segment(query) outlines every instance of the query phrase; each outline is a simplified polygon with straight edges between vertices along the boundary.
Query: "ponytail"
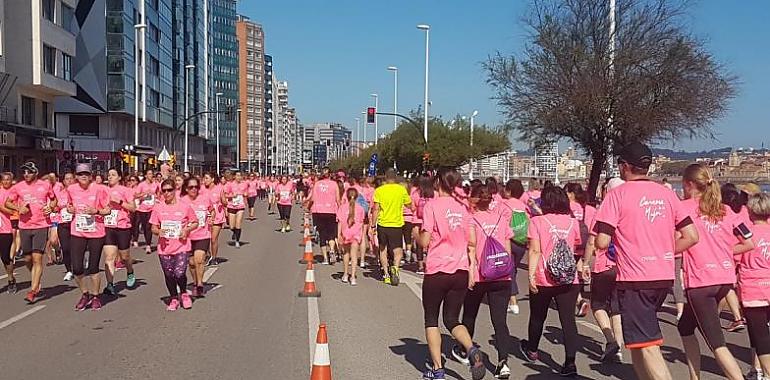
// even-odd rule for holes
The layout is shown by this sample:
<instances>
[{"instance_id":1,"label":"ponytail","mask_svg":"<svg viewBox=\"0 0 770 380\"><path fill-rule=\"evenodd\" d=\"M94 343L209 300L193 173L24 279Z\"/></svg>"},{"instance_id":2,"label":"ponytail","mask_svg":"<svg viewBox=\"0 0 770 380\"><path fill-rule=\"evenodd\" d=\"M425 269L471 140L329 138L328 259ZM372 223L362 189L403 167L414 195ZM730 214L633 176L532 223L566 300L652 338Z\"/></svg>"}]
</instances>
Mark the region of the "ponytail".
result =
<instances>
[{"instance_id":1,"label":"ponytail","mask_svg":"<svg viewBox=\"0 0 770 380\"><path fill-rule=\"evenodd\" d=\"M715 179L707 168L700 164L692 164L685 169L683 177L683 181L688 182L698 190L701 195L699 201L699 211L700 215L705 216L712 222L721 221L726 214L725 207L722 203L722 197L719 182Z\"/></svg>"},{"instance_id":2,"label":"ponytail","mask_svg":"<svg viewBox=\"0 0 770 380\"><path fill-rule=\"evenodd\" d=\"M358 196L358 192L354 187L350 187L347 192L346 197L348 201L349 213L347 222L349 227L352 227L355 223L355 208Z\"/></svg>"}]
</instances>

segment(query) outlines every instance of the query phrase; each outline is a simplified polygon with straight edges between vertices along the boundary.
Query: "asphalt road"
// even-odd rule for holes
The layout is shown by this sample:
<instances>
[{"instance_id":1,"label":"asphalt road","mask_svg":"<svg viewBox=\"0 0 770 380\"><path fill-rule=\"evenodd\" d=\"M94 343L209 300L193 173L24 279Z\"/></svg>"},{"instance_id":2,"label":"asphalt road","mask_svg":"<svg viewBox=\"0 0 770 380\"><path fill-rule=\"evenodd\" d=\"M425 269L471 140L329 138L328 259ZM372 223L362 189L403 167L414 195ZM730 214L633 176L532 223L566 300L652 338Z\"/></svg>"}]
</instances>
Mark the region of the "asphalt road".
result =
<instances>
[{"instance_id":1,"label":"asphalt road","mask_svg":"<svg viewBox=\"0 0 770 380\"><path fill-rule=\"evenodd\" d=\"M124 290L125 271L117 273L119 296L108 300L101 311L73 311L78 295L73 283L62 282L63 267L46 267L44 274L44 299L31 306L23 302L24 290L15 295L0 294L0 335L5 342L0 369L0 379L152 379L156 378L217 379L308 379L317 323L327 323L333 379L357 380L373 378L420 379L427 354L420 297L422 278L406 267L400 287L386 286L376 280L370 264L355 287L340 282L341 264L315 267L316 285L322 297L310 300L296 296L304 281L305 267L296 262L302 256L299 231L284 235L274 231L278 223L260 207L257 221L245 222L243 240L249 243L238 250L226 244L230 232L222 231L220 256L228 261L207 270L210 291L204 299L197 300L191 310L166 311L162 299L166 293L157 257L134 250L139 288ZM578 320L581 343L576 362L581 376L588 379L634 379L627 351L624 364L600 364L598 360L604 341L591 316ZM541 346L541 362L526 365L514 352L509 360L513 379L555 379L562 360L561 332L555 310L550 312ZM675 378L687 379L687 368L674 322L673 307L668 305L660 315L666 341L663 351ZM493 334L487 308L483 305L477 320L475 339L493 359L497 356L492 345ZM747 333L725 333L731 350L746 371L750 362ZM515 346L526 333L528 313L526 295L522 295L520 316L509 315L508 322ZM714 358L703 343L703 379L723 379ZM470 379L466 367L448 358L446 365L448 378ZM21 266L16 271L22 288L29 288L29 273ZM445 331L444 350L446 355L453 344ZM5 280L0 278L0 292L4 292ZM295 209L295 226L301 218ZM518 276L523 289L525 274Z\"/></svg>"}]
</instances>

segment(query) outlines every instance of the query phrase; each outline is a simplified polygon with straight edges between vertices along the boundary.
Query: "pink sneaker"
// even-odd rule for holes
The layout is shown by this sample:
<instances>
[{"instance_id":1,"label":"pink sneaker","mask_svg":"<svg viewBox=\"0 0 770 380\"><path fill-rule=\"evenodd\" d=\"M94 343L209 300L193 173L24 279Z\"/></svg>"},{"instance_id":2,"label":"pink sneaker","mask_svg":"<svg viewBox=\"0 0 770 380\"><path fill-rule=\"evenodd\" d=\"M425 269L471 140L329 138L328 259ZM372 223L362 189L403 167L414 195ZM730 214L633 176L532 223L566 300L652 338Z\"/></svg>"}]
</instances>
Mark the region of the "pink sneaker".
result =
<instances>
[{"instance_id":1,"label":"pink sneaker","mask_svg":"<svg viewBox=\"0 0 770 380\"><path fill-rule=\"evenodd\" d=\"M116 258L115 262L115 266L117 270L124 269L125 269L125 265L123 261L121 259L117 258Z\"/></svg>"},{"instance_id":2,"label":"pink sneaker","mask_svg":"<svg viewBox=\"0 0 770 380\"><path fill-rule=\"evenodd\" d=\"M189 293L186 292L181 295L181 303L183 308L186 309L190 309L192 306L192 300Z\"/></svg>"},{"instance_id":3,"label":"pink sneaker","mask_svg":"<svg viewBox=\"0 0 770 380\"><path fill-rule=\"evenodd\" d=\"M167 311L176 311L179 307L179 300L175 297L169 301L167 308Z\"/></svg>"}]
</instances>

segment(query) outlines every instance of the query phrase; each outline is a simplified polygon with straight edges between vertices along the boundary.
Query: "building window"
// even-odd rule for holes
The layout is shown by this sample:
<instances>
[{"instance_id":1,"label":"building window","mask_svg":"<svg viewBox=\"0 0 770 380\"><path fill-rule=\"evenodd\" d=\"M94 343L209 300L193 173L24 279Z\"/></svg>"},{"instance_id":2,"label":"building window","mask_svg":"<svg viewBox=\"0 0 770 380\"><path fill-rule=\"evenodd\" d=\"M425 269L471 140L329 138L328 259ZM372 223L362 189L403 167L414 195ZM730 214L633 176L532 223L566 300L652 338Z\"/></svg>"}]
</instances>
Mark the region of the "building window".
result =
<instances>
[{"instance_id":1,"label":"building window","mask_svg":"<svg viewBox=\"0 0 770 380\"><path fill-rule=\"evenodd\" d=\"M86 116L72 115L69 117L70 121L70 134L78 136L91 136L98 137L99 133L99 121L98 117L94 116Z\"/></svg>"},{"instance_id":2,"label":"building window","mask_svg":"<svg viewBox=\"0 0 770 380\"><path fill-rule=\"evenodd\" d=\"M72 81L72 57L65 53L63 53L62 77L63 79L68 81Z\"/></svg>"},{"instance_id":3,"label":"building window","mask_svg":"<svg viewBox=\"0 0 770 380\"><path fill-rule=\"evenodd\" d=\"M61 16L62 27L66 30L74 34L76 27L74 24L74 9L62 3L62 18Z\"/></svg>"},{"instance_id":4,"label":"building window","mask_svg":"<svg viewBox=\"0 0 770 380\"><path fill-rule=\"evenodd\" d=\"M42 0L42 8L43 18L52 22L55 22L55 0Z\"/></svg>"},{"instance_id":5,"label":"building window","mask_svg":"<svg viewBox=\"0 0 770 380\"><path fill-rule=\"evenodd\" d=\"M44 128L48 129L49 119L49 109L50 107L48 102L42 102L42 109L41 111L43 124L42 122L43 129Z\"/></svg>"},{"instance_id":6,"label":"building window","mask_svg":"<svg viewBox=\"0 0 770 380\"><path fill-rule=\"evenodd\" d=\"M43 66L44 72L55 76L55 64L56 50L50 46L44 45L43 48Z\"/></svg>"},{"instance_id":7,"label":"building window","mask_svg":"<svg viewBox=\"0 0 770 380\"><path fill-rule=\"evenodd\" d=\"M23 96L21 98L22 102L21 103L22 112L21 113L21 124L26 125L34 125L35 103L35 99Z\"/></svg>"}]
</instances>

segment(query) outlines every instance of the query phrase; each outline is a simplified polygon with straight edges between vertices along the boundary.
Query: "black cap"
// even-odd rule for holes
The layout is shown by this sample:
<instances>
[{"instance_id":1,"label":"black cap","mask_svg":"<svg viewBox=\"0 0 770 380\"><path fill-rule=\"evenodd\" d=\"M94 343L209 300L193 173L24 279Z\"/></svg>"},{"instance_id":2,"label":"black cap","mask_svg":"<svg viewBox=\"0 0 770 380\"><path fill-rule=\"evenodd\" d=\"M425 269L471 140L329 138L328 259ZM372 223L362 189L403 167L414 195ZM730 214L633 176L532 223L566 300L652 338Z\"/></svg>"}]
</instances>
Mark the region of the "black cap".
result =
<instances>
[{"instance_id":1,"label":"black cap","mask_svg":"<svg viewBox=\"0 0 770 380\"><path fill-rule=\"evenodd\" d=\"M645 144L638 142L633 142L622 147L618 155L619 160L623 161L638 168L645 169L650 167L652 163L653 154L650 148Z\"/></svg>"},{"instance_id":2,"label":"black cap","mask_svg":"<svg viewBox=\"0 0 770 380\"><path fill-rule=\"evenodd\" d=\"M34 162L30 161L28 161L23 164L20 168L21 172L28 172L33 174L37 174L39 171L37 167Z\"/></svg>"}]
</instances>

